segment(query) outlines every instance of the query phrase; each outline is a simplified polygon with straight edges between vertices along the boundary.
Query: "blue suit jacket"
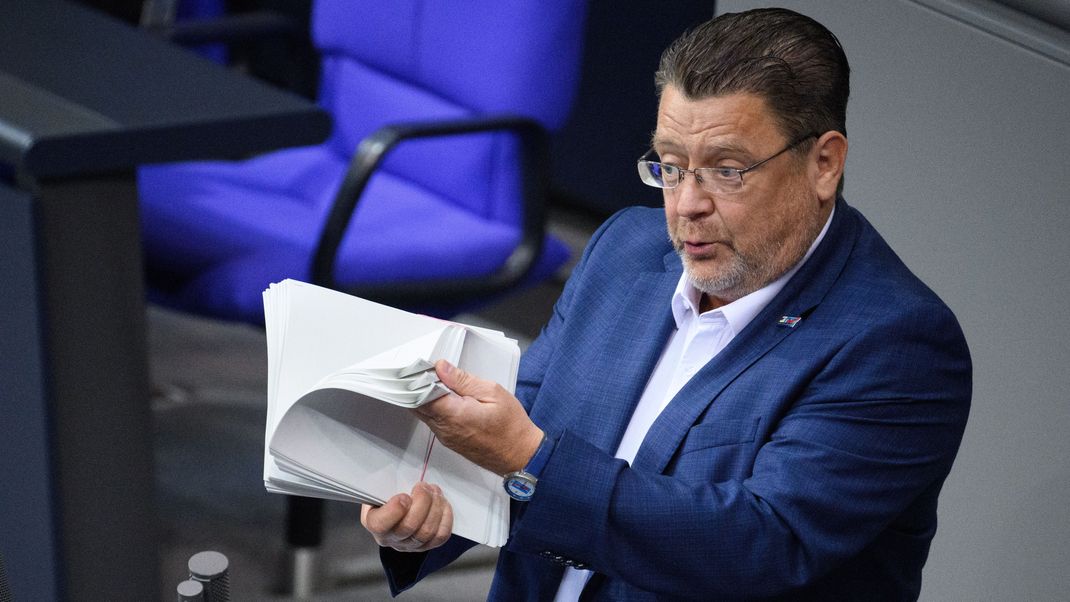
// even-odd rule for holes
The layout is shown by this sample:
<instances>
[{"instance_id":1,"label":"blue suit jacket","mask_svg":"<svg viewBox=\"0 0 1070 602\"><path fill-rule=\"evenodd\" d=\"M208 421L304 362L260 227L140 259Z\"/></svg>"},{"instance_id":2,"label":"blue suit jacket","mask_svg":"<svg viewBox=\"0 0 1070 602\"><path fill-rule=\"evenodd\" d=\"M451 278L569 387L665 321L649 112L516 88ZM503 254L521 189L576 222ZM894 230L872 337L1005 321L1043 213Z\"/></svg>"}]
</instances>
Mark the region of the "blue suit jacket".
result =
<instances>
[{"instance_id":1,"label":"blue suit jacket","mask_svg":"<svg viewBox=\"0 0 1070 602\"><path fill-rule=\"evenodd\" d=\"M667 239L663 211L636 207L616 214L595 234L557 304L552 319L523 358L517 391L534 421L557 441L531 503L515 505L510 541L501 553L491 599L552 600L566 563L587 565L597 573L584 598L612 600L695 599L894 600L917 598L922 570L936 526L937 495L959 447L971 397L971 366L967 347L954 316L932 291L914 277L861 214L840 200L825 240L773 301L678 393L654 423L631 466L612 456L674 325L669 302L683 268ZM454 558L467 544L454 540L430 554L406 555L385 550L382 557L395 593ZM784 315L803 318L793 327L778 324Z\"/></svg>"}]
</instances>

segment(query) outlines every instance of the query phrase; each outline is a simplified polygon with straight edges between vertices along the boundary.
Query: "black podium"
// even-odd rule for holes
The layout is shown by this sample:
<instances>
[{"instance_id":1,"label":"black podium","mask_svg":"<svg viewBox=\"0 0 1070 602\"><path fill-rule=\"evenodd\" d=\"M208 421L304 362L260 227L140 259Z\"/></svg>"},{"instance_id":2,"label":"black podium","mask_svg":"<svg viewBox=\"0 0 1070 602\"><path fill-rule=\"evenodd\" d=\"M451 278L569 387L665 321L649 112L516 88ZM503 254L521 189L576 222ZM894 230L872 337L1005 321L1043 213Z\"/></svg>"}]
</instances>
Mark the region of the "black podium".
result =
<instances>
[{"instance_id":1,"label":"black podium","mask_svg":"<svg viewBox=\"0 0 1070 602\"><path fill-rule=\"evenodd\" d=\"M143 281L134 168L140 164L210 158L236 158L281 147L318 143L329 134L330 118L312 103L245 78L89 9L56 0L3 0L0 4L0 176L0 257L0 551L15 600L153 600L159 598L158 566Z\"/></svg>"}]
</instances>

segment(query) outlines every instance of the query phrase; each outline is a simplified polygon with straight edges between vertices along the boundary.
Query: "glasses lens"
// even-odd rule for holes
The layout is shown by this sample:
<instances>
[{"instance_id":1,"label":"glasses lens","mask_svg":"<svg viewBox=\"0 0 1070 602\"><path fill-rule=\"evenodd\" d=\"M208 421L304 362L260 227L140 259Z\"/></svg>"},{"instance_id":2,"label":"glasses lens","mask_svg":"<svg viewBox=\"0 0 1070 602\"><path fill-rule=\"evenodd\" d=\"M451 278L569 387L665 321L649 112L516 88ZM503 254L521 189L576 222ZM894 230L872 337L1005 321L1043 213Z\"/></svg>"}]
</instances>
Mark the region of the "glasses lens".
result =
<instances>
[{"instance_id":1,"label":"glasses lens","mask_svg":"<svg viewBox=\"0 0 1070 602\"><path fill-rule=\"evenodd\" d=\"M703 188L710 192L721 194L732 194L742 191L742 176L738 170L730 168L702 168L695 171L701 180Z\"/></svg>"},{"instance_id":2,"label":"glasses lens","mask_svg":"<svg viewBox=\"0 0 1070 602\"><path fill-rule=\"evenodd\" d=\"M639 174L643 182L650 186L660 188L670 188L676 185L678 173L675 169L658 162L648 161L638 161L638 168Z\"/></svg>"}]
</instances>

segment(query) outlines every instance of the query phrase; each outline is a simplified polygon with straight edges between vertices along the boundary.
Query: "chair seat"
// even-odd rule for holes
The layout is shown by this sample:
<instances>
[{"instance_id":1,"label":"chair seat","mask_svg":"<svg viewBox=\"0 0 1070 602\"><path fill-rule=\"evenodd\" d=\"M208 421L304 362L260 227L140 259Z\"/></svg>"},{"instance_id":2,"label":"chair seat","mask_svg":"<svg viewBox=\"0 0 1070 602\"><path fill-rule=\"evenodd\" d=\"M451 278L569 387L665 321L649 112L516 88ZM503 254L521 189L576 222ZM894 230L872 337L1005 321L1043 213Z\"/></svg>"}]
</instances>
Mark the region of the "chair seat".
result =
<instances>
[{"instance_id":1,"label":"chair seat","mask_svg":"<svg viewBox=\"0 0 1070 602\"><path fill-rule=\"evenodd\" d=\"M139 172L145 254L152 272L168 277L156 300L185 310L254 323L263 322L262 291L272 282L290 278L308 281L314 245L347 164L324 146L285 150L242 162L205 162L142 168ZM477 216L425 189L381 171L373 177L360 202L336 263L336 278L342 287L400 280L475 277L491 274L508 256L520 238L520 227ZM569 250L549 236L531 280L545 278L567 260Z\"/></svg>"}]
</instances>

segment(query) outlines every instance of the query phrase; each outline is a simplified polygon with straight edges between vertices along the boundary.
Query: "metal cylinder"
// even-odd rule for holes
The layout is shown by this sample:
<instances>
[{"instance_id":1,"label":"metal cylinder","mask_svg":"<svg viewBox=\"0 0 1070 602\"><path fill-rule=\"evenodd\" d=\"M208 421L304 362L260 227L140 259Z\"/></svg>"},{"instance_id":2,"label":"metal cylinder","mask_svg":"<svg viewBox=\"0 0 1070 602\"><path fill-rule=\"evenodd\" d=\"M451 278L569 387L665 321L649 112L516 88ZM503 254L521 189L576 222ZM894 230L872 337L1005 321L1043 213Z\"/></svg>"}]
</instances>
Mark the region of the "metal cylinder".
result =
<instances>
[{"instance_id":1,"label":"metal cylinder","mask_svg":"<svg viewBox=\"0 0 1070 602\"><path fill-rule=\"evenodd\" d=\"M178 584L177 589L177 602L205 602L204 593L204 583L194 580L187 580Z\"/></svg>"},{"instance_id":2,"label":"metal cylinder","mask_svg":"<svg viewBox=\"0 0 1070 602\"><path fill-rule=\"evenodd\" d=\"M190 573L190 579L198 581L204 584L204 602L229 602L229 575L228 570L229 562L225 555L214 551L204 551L194 555L189 559L188 566Z\"/></svg>"}]
</instances>

